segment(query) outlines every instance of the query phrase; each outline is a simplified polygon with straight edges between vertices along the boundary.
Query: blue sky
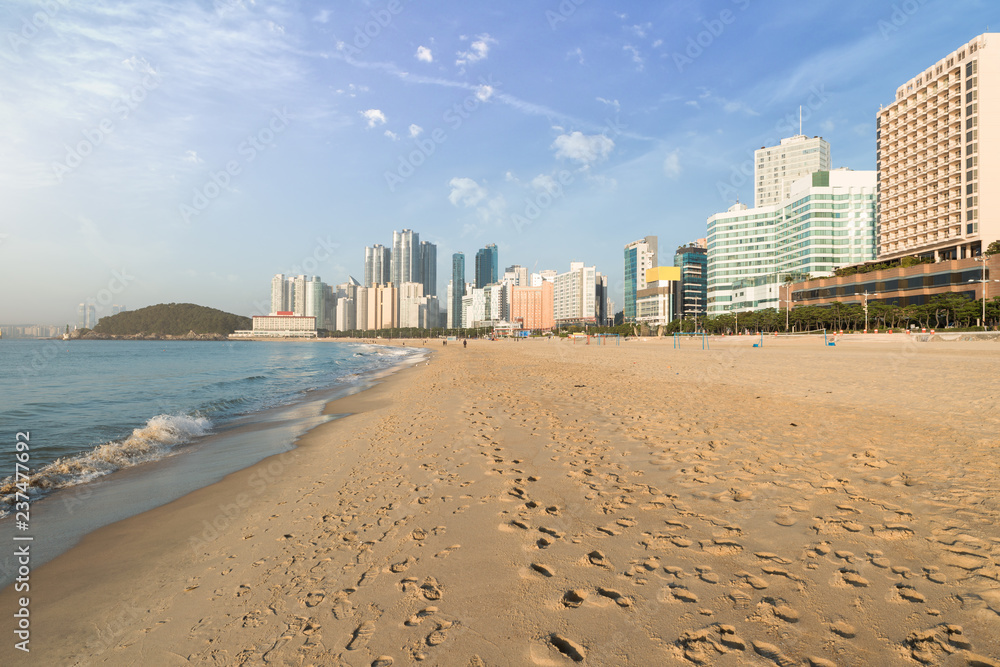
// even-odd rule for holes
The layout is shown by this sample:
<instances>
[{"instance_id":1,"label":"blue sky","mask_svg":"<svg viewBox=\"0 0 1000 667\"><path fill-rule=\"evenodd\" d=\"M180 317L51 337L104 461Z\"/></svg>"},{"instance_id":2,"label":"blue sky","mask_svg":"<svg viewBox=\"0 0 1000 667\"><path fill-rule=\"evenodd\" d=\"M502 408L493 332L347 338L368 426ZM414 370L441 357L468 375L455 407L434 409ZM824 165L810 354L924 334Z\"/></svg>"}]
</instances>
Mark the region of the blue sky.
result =
<instances>
[{"instance_id":1,"label":"blue sky","mask_svg":"<svg viewBox=\"0 0 1000 667\"><path fill-rule=\"evenodd\" d=\"M648 234L659 235L662 264L670 264L674 247L704 236L707 216L753 197L748 177L753 149L797 132L798 106L804 106L805 133L829 140L835 168L874 169L875 113L906 80L1000 20L1000 4L983 0L813 3L753 0L614 2L578 0L490 3L211 1L76 2L7 0L0 9L0 254L0 323L75 323L76 303L89 299L136 308L161 302L193 302L244 314L260 313L273 273L315 273L332 285L363 274L364 245L391 244L392 231L410 227L438 246L440 294L446 288L452 252L465 251L469 268L477 248L496 242L501 264L567 270L571 261L583 261L608 274L617 310L622 306L623 245Z\"/></svg>"}]
</instances>

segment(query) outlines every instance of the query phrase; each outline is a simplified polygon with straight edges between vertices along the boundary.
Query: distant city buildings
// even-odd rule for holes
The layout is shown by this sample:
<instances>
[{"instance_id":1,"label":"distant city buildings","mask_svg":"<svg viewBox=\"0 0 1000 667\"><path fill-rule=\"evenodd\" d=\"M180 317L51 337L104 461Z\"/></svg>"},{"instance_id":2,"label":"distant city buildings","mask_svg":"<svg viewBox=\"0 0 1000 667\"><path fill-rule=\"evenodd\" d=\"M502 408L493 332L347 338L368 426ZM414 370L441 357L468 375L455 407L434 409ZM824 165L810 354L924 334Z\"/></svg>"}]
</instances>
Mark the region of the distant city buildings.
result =
<instances>
[{"instance_id":1,"label":"distant city buildings","mask_svg":"<svg viewBox=\"0 0 1000 667\"><path fill-rule=\"evenodd\" d=\"M92 303L79 303L78 310L77 324L78 328L84 328L91 329L97 324L96 309L96 305Z\"/></svg>"},{"instance_id":2,"label":"distant city buildings","mask_svg":"<svg viewBox=\"0 0 1000 667\"><path fill-rule=\"evenodd\" d=\"M1000 34L990 33L978 36L897 88L894 101L877 113L877 162L879 193L878 259L892 259L916 254L940 259L961 259L980 255L991 241L1000 239L1000 192L990 186L1000 173Z\"/></svg>"},{"instance_id":3,"label":"distant city buildings","mask_svg":"<svg viewBox=\"0 0 1000 667\"><path fill-rule=\"evenodd\" d=\"M636 295L639 290L646 288L645 276L647 270L656 266L658 262L658 240L656 236L648 236L626 245L624 252L624 317L626 322L636 321Z\"/></svg>"}]
</instances>

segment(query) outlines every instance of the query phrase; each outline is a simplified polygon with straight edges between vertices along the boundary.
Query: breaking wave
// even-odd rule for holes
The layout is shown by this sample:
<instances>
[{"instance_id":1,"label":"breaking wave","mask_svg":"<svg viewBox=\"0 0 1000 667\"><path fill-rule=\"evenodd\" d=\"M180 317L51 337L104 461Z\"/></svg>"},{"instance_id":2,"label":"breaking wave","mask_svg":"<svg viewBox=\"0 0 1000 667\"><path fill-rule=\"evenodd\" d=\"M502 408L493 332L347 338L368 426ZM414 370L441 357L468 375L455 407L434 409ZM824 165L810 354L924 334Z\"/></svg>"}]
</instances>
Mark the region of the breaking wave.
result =
<instances>
[{"instance_id":1,"label":"breaking wave","mask_svg":"<svg viewBox=\"0 0 1000 667\"><path fill-rule=\"evenodd\" d=\"M87 482L115 471L162 458L174 447L206 434L212 426L208 418L177 415L159 415L148 420L144 426L135 429L127 438L102 444L87 452L55 460L32 473L27 479L28 495L34 497L46 492ZM0 481L0 514L15 503L15 495L19 490L13 476Z\"/></svg>"}]
</instances>

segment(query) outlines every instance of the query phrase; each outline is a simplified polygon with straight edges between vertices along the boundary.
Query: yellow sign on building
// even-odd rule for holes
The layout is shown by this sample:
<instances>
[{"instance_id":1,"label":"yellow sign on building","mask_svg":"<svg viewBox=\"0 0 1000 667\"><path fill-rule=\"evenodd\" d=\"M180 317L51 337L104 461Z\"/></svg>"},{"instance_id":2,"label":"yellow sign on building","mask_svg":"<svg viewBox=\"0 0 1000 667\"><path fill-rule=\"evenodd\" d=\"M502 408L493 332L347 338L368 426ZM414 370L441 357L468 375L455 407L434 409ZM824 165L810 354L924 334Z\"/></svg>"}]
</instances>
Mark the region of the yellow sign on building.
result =
<instances>
[{"instance_id":1,"label":"yellow sign on building","mask_svg":"<svg viewBox=\"0 0 1000 667\"><path fill-rule=\"evenodd\" d=\"M680 267L656 267L646 270L646 280L647 284L657 281L681 281L681 271Z\"/></svg>"}]
</instances>

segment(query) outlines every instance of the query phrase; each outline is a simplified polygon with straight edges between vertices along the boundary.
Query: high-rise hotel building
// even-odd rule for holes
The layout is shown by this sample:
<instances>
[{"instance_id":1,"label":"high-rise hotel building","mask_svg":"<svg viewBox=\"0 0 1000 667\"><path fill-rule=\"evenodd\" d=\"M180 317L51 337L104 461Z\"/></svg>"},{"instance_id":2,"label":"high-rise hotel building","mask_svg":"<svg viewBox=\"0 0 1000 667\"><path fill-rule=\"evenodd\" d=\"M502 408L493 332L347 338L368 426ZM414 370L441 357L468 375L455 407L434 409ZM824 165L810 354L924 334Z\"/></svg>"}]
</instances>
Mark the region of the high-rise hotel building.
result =
<instances>
[{"instance_id":1,"label":"high-rise hotel building","mask_svg":"<svg viewBox=\"0 0 1000 667\"><path fill-rule=\"evenodd\" d=\"M891 259L914 254L943 259L960 259L979 255L992 240L1000 239L1000 191L988 186L1000 175L1000 33L981 34L897 88L895 101L877 112L877 166L879 187L877 249L878 259Z\"/></svg>"}]
</instances>

